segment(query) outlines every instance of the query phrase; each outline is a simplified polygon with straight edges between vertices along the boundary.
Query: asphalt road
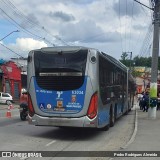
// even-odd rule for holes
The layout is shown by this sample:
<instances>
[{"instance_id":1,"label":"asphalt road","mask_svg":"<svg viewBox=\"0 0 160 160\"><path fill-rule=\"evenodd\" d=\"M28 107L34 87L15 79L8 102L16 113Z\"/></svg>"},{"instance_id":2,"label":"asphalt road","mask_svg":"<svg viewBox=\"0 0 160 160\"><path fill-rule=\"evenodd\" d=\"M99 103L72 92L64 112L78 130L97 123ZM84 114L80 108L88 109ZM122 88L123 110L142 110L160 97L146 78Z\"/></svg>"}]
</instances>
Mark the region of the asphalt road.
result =
<instances>
[{"instance_id":1,"label":"asphalt road","mask_svg":"<svg viewBox=\"0 0 160 160\"><path fill-rule=\"evenodd\" d=\"M75 128L71 129L64 129L56 127L44 127L29 125L27 121L21 121L19 117L19 112L16 106L12 111L12 117L8 118L4 116L7 110L0 110L0 151L118 151L121 147L125 146L130 139L133 133L134 128L135 116L135 110L133 110L126 115L117 120L114 127L111 128L107 131L100 131L93 129L81 129ZM85 157L86 158L78 157L73 157L72 159L90 159L96 160L105 159L109 159L108 157L106 158L98 157L100 158L92 157L93 158ZM53 159L57 160L57 157L51 157L42 159L47 159L51 160ZM59 160L67 159L71 159L66 157L60 157ZM34 158L32 158L26 158L30 160ZM17 159L16 157L11 159ZM20 159L25 159L24 157Z\"/></svg>"}]
</instances>

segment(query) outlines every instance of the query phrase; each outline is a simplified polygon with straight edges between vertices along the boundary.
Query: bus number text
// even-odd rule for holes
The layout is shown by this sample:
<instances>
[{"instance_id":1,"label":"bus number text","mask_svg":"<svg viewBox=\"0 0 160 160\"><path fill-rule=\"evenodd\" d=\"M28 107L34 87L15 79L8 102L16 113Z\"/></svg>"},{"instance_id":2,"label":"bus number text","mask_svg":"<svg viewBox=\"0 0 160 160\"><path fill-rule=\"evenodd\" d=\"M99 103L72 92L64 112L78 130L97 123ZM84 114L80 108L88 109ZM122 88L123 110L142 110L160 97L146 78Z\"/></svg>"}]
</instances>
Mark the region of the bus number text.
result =
<instances>
[{"instance_id":1,"label":"bus number text","mask_svg":"<svg viewBox=\"0 0 160 160\"><path fill-rule=\"evenodd\" d=\"M82 91L72 91L72 94L84 94L84 92Z\"/></svg>"}]
</instances>

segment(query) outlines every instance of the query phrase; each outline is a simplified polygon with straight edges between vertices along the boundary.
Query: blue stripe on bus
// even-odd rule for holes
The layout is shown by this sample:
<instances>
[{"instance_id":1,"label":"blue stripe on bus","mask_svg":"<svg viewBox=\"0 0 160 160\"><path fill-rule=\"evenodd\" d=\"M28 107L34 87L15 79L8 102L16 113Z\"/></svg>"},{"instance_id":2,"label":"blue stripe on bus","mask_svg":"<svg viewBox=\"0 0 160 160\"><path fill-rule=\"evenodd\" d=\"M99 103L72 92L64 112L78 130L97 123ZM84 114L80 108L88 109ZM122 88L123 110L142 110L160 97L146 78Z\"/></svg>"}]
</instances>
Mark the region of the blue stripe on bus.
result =
<instances>
[{"instance_id":1,"label":"blue stripe on bus","mask_svg":"<svg viewBox=\"0 0 160 160\"><path fill-rule=\"evenodd\" d=\"M34 76L34 83L35 87L37 104L39 108L42 112L53 114L54 113L77 113L81 111L83 109L85 96L86 91L87 77L86 75L82 86L79 88L75 90L64 91L46 90L39 87L36 81L36 79Z\"/></svg>"},{"instance_id":2,"label":"blue stripe on bus","mask_svg":"<svg viewBox=\"0 0 160 160\"><path fill-rule=\"evenodd\" d=\"M109 106L108 108L107 106L102 109L104 110L99 110L98 115L98 125L102 125L110 123L109 122Z\"/></svg>"}]
</instances>

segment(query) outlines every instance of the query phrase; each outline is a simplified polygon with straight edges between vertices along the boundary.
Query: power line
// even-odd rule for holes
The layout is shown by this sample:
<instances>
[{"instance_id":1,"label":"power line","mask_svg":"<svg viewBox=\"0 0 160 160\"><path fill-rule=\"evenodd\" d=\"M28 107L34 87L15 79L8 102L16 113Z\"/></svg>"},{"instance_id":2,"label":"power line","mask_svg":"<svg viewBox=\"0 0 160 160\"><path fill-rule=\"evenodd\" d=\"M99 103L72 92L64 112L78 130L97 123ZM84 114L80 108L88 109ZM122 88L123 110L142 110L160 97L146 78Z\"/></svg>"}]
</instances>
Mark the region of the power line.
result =
<instances>
[{"instance_id":1,"label":"power line","mask_svg":"<svg viewBox=\"0 0 160 160\"><path fill-rule=\"evenodd\" d=\"M23 29L23 31L27 32L26 33L31 35L39 39L46 41L46 42L51 44L55 46L55 44L53 44L49 41L43 37L39 36L36 34L35 34L24 28L20 25L11 17L1 8L0 9L8 18L14 22L14 25L15 23L17 27L18 26Z\"/></svg>"},{"instance_id":2,"label":"power line","mask_svg":"<svg viewBox=\"0 0 160 160\"><path fill-rule=\"evenodd\" d=\"M149 25L147 32L146 30L146 34L141 47L139 50L139 53L137 53L137 56L142 56L143 51L146 51L147 49L147 47L149 46L150 42L149 42L151 39L151 33L153 28L152 27L152 23L151 25L152 21L150 21L150 27ZM143 37L143 32L139 32L137 38L138 39L134 42L136 42L133 47L136 48L138 44L141 40L141 37ZM148 16L146 19L145 17L143 23L140 24L143 25L146 23ZM144 14L144 9L141 5L141 8L143 11ZM147 46L147 44L149 45Z\"/></svg>"},{"instance_id":3,"label":"power line","mask_svg":"<svg viewBox=\"0 0 160 160\"><path fill-rule=\"evenodd\" d=\"M132 16L131 21L130 25L131 23L130 27L130 31L129 34L130 32L129 37L129 48L131 48L130 44L131 46L131 31L133 19L133 15L134 5L134 0L132 3Z\"/></svg>"},{"instance_id":4,"label":"power line","mask_svg":"<svg viewBox=\"0 0 160 160\"><path fill-rule=\"evenodd\" d=\"M3 13L4 11L13 22L13 17L16 17L16 20L15 19L14 22L15 24L15 20L17 25L18 24L19 27L26 31L27 30L27 34L28 32L31 36L31 34L37 37L38 36L38 38L42 39L48 43L54 45L55 47L55 44L50 41L51 37L56 39L66 45L68 45L67 42L66 42L61 38L52 34L46 29L42 26L41 26L37 23L36 23L31 19L29 18L16 7L13 3L8 0L3 0L3 4L7 7L7 12L10 12L10 15L5 12L1 6L1 8L3 11ZM34 30L34 32L41 34L42 34L46 35L47 33L49 39L48 39L45 37L39 36L36 34L31 31L28 31L30 30ZM28 30L25 25L23 24L28 24L27 28L28 26L30 29Z\"/></svg>"},{"instance_id":5,"label":"power line","mask_svg":"<svg viewBox=\"0 0 160 160\"><path fill-rule=\"evenodd\" d=\"M127 0L124 2L126 3L125 8L125 13L126 11L125 16L125 53L126 51L126 29L127 17Z\"/></svg>"},{"instance_id":6,"label":"power line","mask_svg":"<svg viewBox=\"0 0 160 160\"><path fill-rule=\"evenodd\" d=\"M121 32L122 32L121 28L122 29L121 19L120 16L121 18L120 12L121 8L120 10L120 0L119 1L119 17L120 29L120 35L121 43L122 53L124 51L123 47L123 43L122 34Z\"/></svg>"},{"instance_id":7,"label":"power line","mask_svg":"<svg viewBox=\"0 0 160 160\"><path fill-rule=\"evenodd\" d=\"M154 8L151 8L144 4L136 0L133 0L140 4L151 10L154 10Z\"/></svg>"},{"instance_id":8,"label":"power line","mask_svg":"<svg viewBox=\"0 0 160 160\"><path fill-rule=\"evenodd\" d=\"M148 31L146 35L142 44L141 50L140 51L139 56L144 56L146 53L146 51L149 47L152 39L153 27L151 23L148 28Z\"/></svg>"},{"instance_id":9,"label":"power line","mask_svg":"<svg viewBox=\"0 0 160 160\"><path fill-rule=\"evenodd\" d=\"M0 45L11 51L13 53L17 55L22 58L24 58L24 57L14 51L1 43L0 44Z\"/></svg>"}]
</instances>

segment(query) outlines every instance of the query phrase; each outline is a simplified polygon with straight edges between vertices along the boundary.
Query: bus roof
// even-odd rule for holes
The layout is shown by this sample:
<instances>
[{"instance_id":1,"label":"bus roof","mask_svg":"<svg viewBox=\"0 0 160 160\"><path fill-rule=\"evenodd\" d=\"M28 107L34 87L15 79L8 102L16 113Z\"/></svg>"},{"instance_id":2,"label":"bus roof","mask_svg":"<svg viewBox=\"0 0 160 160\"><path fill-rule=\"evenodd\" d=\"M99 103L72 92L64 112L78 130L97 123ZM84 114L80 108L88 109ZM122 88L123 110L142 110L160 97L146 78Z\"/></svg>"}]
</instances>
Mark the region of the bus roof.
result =
<instances>
[{"instance_id":1,"label":"bus roof","mask_svg":"<svg viewBox=\"0 0 160 160\"><path fill-rule=\"evenodd\" d=\"M103 56L111 62L117 66L121 68L126 71L129 69L123 64L119 61L111 56L103 52L101 52L102 57Z\"/></svg>"},{"instance_id":2,"label":"bus roof","mask_svg":"<svg viewBox=\"0 0 160 160\"><path fill-rule=\"evenodd\" d=\"M99 52L103 56L109 60L116 65L125 70L129 69L123 64L122 63L111 56L103 52L98 51L98 49L88 47L78 46L56 46L54 47L46 47L39 49L31 50L34 51L49 52L47 53L51 52L55 52L57 53L66 52L64 53L71 52L75 52L81 50L86 50L93 49Z\"/></svg>"},{"instance_id":3,"label":"bus roof","mask_svg":"<svg viewBox=\"0 0 160 160\"><path fill-rule=\"evenodd\" d=\"M78 51L83 49L87 49L86 50L90 48L79 46L58 46L54 47L46 47L39 49L33 51L51 52L71 52L74 51L72 52Z\"/></svg>"}]
</instances>

